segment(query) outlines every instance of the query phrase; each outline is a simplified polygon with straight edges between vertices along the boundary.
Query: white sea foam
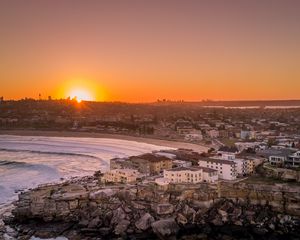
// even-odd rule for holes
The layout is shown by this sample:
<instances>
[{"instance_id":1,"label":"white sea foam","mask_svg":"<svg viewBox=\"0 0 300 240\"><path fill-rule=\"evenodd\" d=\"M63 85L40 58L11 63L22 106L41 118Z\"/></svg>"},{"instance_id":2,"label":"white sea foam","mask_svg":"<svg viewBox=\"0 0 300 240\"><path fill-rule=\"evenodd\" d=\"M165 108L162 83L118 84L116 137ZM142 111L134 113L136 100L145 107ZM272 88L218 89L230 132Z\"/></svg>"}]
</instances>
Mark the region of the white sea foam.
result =
<instances>
[{"instance_id":1,"label":"white sea foam","mask_svg":"<svg viewBox=\"0 0 300 240\"><path fill-rule=\"evenodd\" d=\"M34 187L39 184L57 181L61 178L67 178L75 176L79 176L92 175L96 170L106 171L109 167L109 159L117 157L126 157L164 149L170 149L170 148L143 143L116 139L94 138L54 137L28 136L16 136L0 135L0 205L17 196L15 191Z\"/></svg>"}]
</instances>

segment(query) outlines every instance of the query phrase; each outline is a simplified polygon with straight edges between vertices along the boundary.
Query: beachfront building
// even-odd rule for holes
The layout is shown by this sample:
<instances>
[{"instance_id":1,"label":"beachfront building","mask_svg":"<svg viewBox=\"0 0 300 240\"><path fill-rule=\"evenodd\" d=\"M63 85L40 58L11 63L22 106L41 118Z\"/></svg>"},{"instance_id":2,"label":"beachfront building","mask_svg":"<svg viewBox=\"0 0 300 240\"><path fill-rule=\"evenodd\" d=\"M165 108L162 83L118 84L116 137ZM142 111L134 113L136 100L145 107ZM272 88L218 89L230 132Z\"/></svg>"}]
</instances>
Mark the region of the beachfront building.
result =
<instances>
[{"instance_id":1,"label":"beachfront building","mask_svg":"<svg viewBox=\"0 0 300 240\"><path fill-rule=\"evenodd\" d=\"M104 174L103 179L104 182L123 183L131 183L136 182L136 181L139 176L140 175L138 171L133 169L114 169L109 171Z\"/></svg>"},{"instance_id":2,"label":"beachfront building","mask_svg":"<svg viewBox=\"0 0 300 240\"><path fill-rule=\"evenodd\" d=\"M232 153L223 153L220 159L232 161L236 163L236 171L238 176L243 176L250 175L254 173L255 165L253 160L251 159L246 159L236 158L236 155Z\"/></svg>"},{"instance_id":3,"label":"beachfront building","mask_svg":"<svg viewBox=\"0 0 300 240\"><path fill-rule=\"evenodd\" d=\"M110 162L110 169L135 169L137 170L145 176L156 175L160 174L164 169L168 169L172 168L173 162L172 164L172 159L168 158L168 157L156 154L152 154L148 153L150 154L145 154L138 156L133 156L127 159L112 159Z\"/></svg>"},{"instance_id":4,"label":"beachfront building","mask_svg":"<svg viewBox=\"0 0 300 240\"><path fill-rule=\"evenodd\" d=\"M214 169L202 167L203 171L203 182L212 183L213 183L217 182L219 178L218 175L218 171Z\"/></svg>"},{"instance_id":5,"label":"beachfront building","mask_svg":"<svg viewBox=\"0 0 300 240\"><path fill-rule=\"evenodd\" d=\"M208 168L219 171L218 172L218 177L219 179L230 180L235 180L237 176L237 168L236 163L232 160L219 159L207 158L203 158L198 161L199 166Z\"/></svg>"},{"instance_id":6,"label":"beachfront building","mask_svg":"<svg viewBox=\"0 0 300 240\"><path fill-rule=\"evenodd\" d=\"M146 173L146 175L156 175L160 174L163 170L172 168L172 159L169 158L161 155L157 155L148 153L149 154L144 154L139 156L135 156L128 159L133 162L141 168L143 168L143 173Z\"/></svg>"},{"instance_id":7,"label":"beachfront building","mask_svg":"<svg viewBox=\"0 0 300 240\"><path fill-rule=\"evenodd\" d=\"M168 179L170 183L191 183L210 182L214 182L218 180L218 175L216 170L199 167L179 167L177 168L170 169L168 170L164 170L164 179Z\"/></svg>"},{"instance_id":8,"label":"beachfront building","mask_svg":"<svg viewBox=\"0 0 300 240\"><path fill-rule=\"evenodd\" d=\"M300 151L298 151L288 156L285 162L285 166L294 167L300 167Z\"/></svg>"},{"instance_id":9,"label":"beachfront building","mask_svg":"<svg viewBox=\"0 0 300 240\"><path fill-rule=\"evenodd\" d=\"M215 129L211 129L207 131L206 130L206 134L211 138L218 138L219 136L219 131Z\"/></svg>"},{"instance_id":10,"label":"beachfront building","mask_svg":"<svg viewBox=\"0 0 300 240\"><path fill-rule=\"evenodd\" d=\"M164 170L164 172L163 174L165 179L170 179L168 180L172 183L198 183L203 181L203 171L201 168L195 167L188 167L190 168L183 167L180 167L171 169L167 170Z\"/></svg>"}]
</instances>

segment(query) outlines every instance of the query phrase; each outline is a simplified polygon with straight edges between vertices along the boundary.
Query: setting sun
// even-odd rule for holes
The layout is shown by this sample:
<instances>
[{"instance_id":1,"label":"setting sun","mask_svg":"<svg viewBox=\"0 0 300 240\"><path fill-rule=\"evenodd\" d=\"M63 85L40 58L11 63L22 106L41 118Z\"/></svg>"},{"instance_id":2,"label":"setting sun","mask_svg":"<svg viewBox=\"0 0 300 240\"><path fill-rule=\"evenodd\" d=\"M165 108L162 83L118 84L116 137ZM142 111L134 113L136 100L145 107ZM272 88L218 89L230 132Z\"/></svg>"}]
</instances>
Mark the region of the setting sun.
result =
<instances>
[{"instance_id":1,"label":"setting sun","mask_svg":"<svg viewBox=\"0 0 300 240\"><path fill-rule=\"evenodd\" d=\"M69 95L71 99L76 99L79 104L82 101L93 101L94 99L90 92L86 90L82 89L75 89L70 91Z\"/></svg>"}]
</instances>

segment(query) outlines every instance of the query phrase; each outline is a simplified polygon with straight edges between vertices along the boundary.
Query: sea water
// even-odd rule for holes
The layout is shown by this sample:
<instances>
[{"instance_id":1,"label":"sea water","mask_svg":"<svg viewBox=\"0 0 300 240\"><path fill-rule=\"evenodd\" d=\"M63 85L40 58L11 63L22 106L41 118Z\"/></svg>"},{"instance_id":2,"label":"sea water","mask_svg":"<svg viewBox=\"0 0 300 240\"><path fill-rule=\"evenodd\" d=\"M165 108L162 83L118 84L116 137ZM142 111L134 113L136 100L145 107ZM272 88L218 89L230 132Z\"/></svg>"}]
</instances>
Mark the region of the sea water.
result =
<instances>
[{"instance_id":1,"label":"sea water","mask_svg":"<svg viewBox=\"0 0 300 240\"><path fill-rule=\"evenodd\" d=\"M55 182L72 177L78 177L90 175L99 170L103 172L109 170L109 160L118 157L126 157L169 148L160 146L132 141L102 138L86 138L64 137L19 136L0 135L0 206L16 198L17 192L26 189L35 187L41 184Z\"/></svg>"}]
</instances>

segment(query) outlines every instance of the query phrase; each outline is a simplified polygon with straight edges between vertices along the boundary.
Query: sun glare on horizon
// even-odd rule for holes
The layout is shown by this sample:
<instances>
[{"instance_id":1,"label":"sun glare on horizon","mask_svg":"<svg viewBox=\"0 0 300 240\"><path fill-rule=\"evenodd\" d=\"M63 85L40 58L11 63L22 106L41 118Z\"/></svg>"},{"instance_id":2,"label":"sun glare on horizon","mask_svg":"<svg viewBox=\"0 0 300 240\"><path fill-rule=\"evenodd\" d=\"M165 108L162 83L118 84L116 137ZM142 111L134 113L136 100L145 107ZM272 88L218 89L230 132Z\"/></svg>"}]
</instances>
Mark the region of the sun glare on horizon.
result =
<instances>
[{"instance_id":1,"label":"sun glare on horizon","mask_svg":"<svg viewBox=\"0 0 300 240\"><path fill-rule=\"evenodd\" d=\"M83 89L74 89L70 91L69 95L71 99L77 99L75 100L79 103L83 101L93 101L94 99L94 98L91 93L87 90Z\"/></svg>"}]
</instances>

